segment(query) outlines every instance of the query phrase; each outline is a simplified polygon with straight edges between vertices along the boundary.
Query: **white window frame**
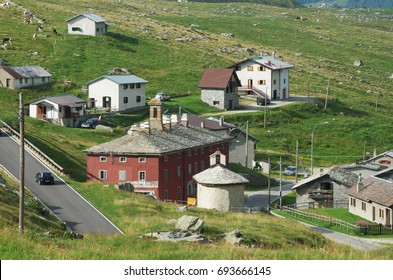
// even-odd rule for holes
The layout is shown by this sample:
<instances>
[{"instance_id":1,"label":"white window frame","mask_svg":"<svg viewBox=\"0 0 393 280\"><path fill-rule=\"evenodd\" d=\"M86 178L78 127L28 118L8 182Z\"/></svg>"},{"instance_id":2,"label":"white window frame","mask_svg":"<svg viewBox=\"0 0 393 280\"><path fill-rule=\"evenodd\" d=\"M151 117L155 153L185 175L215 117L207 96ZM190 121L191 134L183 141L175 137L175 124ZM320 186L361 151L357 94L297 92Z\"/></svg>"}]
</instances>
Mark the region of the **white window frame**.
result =
<instances>
[{"instance_id":1,"label":"white window frame","mask_svg":"<svg viewBox=\"0 0 393 280\"><path fill-rule=\"evenodd\" d=\"M126 170L119 170L119 181L126 181L126 177L127 179L126 174Z\"/></svg>"},{"instance_id":2,"label":"white window frame","mask_svg":"<svg viewBox=\"0 0 393 280\"><path fill-rule=\"evenodd\" d=\"M146 157L139 157L138 160L139 163L146 163Z\"/></svg>"},{"instance_id":3,"label":"white window frame","mask_svg":"<svg viewBox=\"0 0 393 280\"><path fill-rule=\"evenodd\" d=\"M101 181L106 180L107 180L107 170L99 170L99 175L98 173L99 178ZM101 176L102 175L104 176Z\"/></svg>"},{"instance_id":4,"label":"white window frame","mask_svg":"<svg viewBox=\"0 0 393 280\"><path fill-rule=\"evenodd\" d=\"M119 157L119 162L123 162L121 163L127 162L127 157Z\"/></svg>"},{"instance_id":5,"label":"white window frame","mask_svg":"<svg viewBox=\"0 0 393 280\"><path fill-rule=\"evenodd\" d=\"M100 162L107 162L108 161L108 157L106 156L100 156Z\"/></svg>"},{"instance_id":6,"label":"white window frame","mask_svg":"<svg viewBox=\"0 0 393 280\"><path fill-rule=\"evenodd\" d=\"M139 181L146 181L146 171L139 171L138 173L138 177Z\"/></svg>"}]
</instances>

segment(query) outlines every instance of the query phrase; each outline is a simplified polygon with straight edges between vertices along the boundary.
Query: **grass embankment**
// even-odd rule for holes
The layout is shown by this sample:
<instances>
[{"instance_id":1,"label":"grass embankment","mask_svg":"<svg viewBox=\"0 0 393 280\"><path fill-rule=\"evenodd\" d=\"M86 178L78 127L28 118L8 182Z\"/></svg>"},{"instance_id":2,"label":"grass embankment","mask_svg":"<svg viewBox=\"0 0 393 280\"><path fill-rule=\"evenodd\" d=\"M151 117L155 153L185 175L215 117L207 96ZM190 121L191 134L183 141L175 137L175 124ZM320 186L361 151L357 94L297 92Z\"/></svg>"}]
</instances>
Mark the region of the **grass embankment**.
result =
<instances>
[{"instance_id":1,"label":"grass embankment","mask_svg":"<svg viewBox=\"0 0 393 280\"><path fill-rule=\"evenodd\" d=\"M236 260L245 259L314 259L318 260L339 259L392 259L393 251L388 248L371 252L354 250L348 247L332 243L313 231L294 221L277 218L264 214L225 213L194 208L189 208L187 212L180 213L176 211L177 205L154 200L135 194L116 190L113 186L105 187L101 184L93 183L91 184L76 184L76 188L83 196L87 198L109 218L117 224L125 234L113 236L104 235L86 234L83 239L75 239L65 238L59 235L42 235L47 229L31 230L31 225L26 226L26 232L24 236L15 237L17 230L16 225L1 229L0 240L1 245L0 253L1 259L151 259L155 260L166 259L232 259ZM211 239L213 244L200 244L161 242L138 237L143 234L158 231L166 231L173 230L173 225L167 224L168 220L180 217L185 214L200 217L206 223L201 233ZM223 233L238 229L247 240L256 242L257 248L245 248L224 244ZM17 212L15 202L8 201L5 205L14 204L14 216Z\"/></svg>"}]
</instances>

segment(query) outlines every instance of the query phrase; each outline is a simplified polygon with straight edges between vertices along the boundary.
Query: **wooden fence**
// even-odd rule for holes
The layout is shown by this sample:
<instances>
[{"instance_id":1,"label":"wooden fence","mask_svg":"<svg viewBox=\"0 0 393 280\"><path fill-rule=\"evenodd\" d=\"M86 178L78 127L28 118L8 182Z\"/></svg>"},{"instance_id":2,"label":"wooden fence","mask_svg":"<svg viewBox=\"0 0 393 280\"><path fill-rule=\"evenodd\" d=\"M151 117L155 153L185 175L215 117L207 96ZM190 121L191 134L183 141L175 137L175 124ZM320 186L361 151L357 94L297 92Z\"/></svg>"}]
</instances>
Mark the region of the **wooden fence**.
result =
<instances>
[{"instance_id":1,"label":"wooden fence","mask_svg":"<svg viewBox=\"0 0 393 280\"><path fill-rule=\"evenodd\" d=\"M334 218L327 216L315 214L316 213L307 212L292 208L285 206L283 206L282 211L283 211L292 216L299 218L308 220L321 222L326 223L330 225L335 225L348 230L349 231L359 231L359 229L357 226L347 222Z\"/></svg>"}]
</instances>

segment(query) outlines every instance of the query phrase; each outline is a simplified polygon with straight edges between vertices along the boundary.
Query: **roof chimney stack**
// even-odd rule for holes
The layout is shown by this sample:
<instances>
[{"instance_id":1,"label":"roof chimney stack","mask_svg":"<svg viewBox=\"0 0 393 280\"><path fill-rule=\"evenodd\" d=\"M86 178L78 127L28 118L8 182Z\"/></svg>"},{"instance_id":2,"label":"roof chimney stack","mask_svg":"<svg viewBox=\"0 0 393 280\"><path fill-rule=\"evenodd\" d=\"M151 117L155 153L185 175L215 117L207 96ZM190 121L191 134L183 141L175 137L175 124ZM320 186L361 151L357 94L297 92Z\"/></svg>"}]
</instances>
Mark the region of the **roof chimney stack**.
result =
<instances>
[{"instance_id":1,"label":"roof chimney stack","mask_svg":"<svg viewBox=\"0 0 393 280\"><path fill-rule=\"evenodd\" d=\"M223 126L224 121L224 117L222 115L219 120L219 125L222 126Z\"/></svg>"},{"instance_id":2,"label":"roof chimney stack","mask_svg":"<svg viewBox=\"0 0 393 280\"><path fill-rule=\"evenodd\" d=\"M356 193L358 194L360 190L361 191L363 188L363 186L361 174L359 172L357 185L357 189Z\"/></svg>"},{"instance_id":3,"label":"roof chimney stack","mask_svg":"<svg viewBox=\"0 0 393 280\"><path fill-rule=\"evenodd\" d=\"M167 115L166 114L163 118L163 122L165 130L170 131L171 129L171 120L169 116Z\"/></svg>"},{"instance_id":4,"label":"roof chimney stack","mask_svg":"<svg viewBox=\"0 0 393 280\"><path fill-rule=\"evenodd\" d=\"M205 124L202 120L201 124L201 128L205 128Z\"/></svg>"},{"instance_id":5,"label":"roof chimney stack","mask_svg":"<svg viewBox=\"0 0 393 280\"><path fill-rule=\"evenodd\" d=\"M181 121L181 125L185 126L183 127L187 127L189 126L188 115L186 114L182 114L182 115L180 123Z\"/></svg>"}]
</instances>

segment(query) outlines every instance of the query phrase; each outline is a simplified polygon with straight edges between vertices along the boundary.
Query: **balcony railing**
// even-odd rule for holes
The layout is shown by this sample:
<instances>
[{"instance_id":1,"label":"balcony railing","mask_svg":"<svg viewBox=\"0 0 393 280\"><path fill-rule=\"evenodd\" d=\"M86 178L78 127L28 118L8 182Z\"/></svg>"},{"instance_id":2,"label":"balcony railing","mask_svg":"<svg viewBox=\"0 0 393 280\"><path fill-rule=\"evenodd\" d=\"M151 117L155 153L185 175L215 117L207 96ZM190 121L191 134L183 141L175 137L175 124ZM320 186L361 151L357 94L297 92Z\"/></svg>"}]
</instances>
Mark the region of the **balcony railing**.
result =
<instances>
[{"instance_id":1,"label":"balcony railing","mask_svg":"<svg viewBox=\"0 0 393 280\"><path fill-rule=\"evenodd\" d=\"M329 190L313 189L309 189L308 191L308 195L310 198L317 199L325 199L329 197L331 198L333 195L333 190Z\"/></svg>"}]
</instances>

